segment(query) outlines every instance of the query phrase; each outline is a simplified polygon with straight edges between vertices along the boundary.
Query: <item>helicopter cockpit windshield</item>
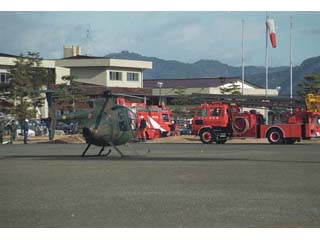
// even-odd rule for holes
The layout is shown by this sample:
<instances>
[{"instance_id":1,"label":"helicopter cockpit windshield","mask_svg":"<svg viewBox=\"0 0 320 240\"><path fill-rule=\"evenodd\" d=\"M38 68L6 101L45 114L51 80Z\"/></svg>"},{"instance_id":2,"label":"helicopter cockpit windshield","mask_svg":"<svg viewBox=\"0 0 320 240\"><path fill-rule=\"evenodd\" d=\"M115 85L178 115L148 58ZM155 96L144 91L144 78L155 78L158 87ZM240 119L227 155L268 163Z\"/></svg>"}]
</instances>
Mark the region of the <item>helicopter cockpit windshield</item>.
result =
<instances>
[{"instance_id":1,"label":"helicopter cockpit windshield","mask_svg":"<svg viewBox=\"0 0 320 240\"><path fill-rule=\"evenodd\" d=\"M128 109L128 115L130 120L131 130L136 130L136 129L138 125L136 113L129 108Z\"/></svg>"},{"instance_id":2,"label":"helicopter cockpit windshield","mask_svg":"<svg viewBox=\"0 0 320 240\"><path fill-rule=\"evenodd\" d=\"M124 132L127 131L131 131L136 129L137 125L137 118L135 113L129 108L125 106L119 106L119 105L113 109L117 109L117 116L119 123L119 130Z\"/></svg>"}]
</instances>

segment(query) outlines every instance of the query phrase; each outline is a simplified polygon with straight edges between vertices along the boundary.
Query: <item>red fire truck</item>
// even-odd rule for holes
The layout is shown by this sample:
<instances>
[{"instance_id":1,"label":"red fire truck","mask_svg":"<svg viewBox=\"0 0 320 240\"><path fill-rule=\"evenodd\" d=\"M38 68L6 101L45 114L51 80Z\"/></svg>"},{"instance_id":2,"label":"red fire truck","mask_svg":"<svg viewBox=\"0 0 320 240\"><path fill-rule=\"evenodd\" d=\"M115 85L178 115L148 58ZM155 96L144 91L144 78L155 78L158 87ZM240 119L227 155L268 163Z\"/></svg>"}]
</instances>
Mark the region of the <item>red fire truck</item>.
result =
<instances>
[{"instance_id":1,"label":"red fire truck","mask_svg":"<svg viewBox=\"0 0 320 240\"><path fill-rule=\"evenodd\" d=\"M171 122L171 113L169 109L164 105L161 106L153 105L148 106L146 103L136 102L131 102L123 98L116 98L117 104L126 106L132 109L136 113L139 123L142 115L147 122L146 135L147 139L152 139L167 136L170 130L169 126ZM142 135L137 137L142 138Z\"/></svg>"},{"instance_id":2,"label":"red fire truck","mask_svg":"<svg viewBox=\"0 0 320 240\"><path fill-rule=\"evenodd\" d=\"M199 135L202 142L206 144L214 142L218 144L222 144L232 137L246 137L267 138L271 144L280 144L284 143L288 144L292 144L303 139L308 139L316 137L320 137L320 96L308 95L306 98L306 108L301 110L296 110L287 118L285 122L278 124L264 124L264 120L262 115L253 110L246 112L240 112L240 107L235 104L230 104L219 102L213 102L209 104L205 103L195 108L195 115L192 124L192 131L194 135Z\"/></svg>"}]
</instances>

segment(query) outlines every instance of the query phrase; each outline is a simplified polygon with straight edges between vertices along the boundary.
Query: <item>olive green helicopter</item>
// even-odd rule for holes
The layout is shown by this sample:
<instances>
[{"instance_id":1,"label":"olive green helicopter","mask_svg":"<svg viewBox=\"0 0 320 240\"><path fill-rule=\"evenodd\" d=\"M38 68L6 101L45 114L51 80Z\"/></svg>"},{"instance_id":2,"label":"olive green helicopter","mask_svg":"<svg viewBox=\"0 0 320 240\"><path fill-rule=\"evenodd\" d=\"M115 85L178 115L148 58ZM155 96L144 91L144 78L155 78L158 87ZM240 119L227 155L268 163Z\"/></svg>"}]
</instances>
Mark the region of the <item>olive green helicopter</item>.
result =
<instances>
[{"instance_id":1,"label":"olive green helicopter","mask_svg":"<svg viewBox=\"0 0 320 240\"><path fill-rule=\"evenodd\" d=\"M115 97L121 94L113 94L109 91L105 91L102 97L89 101L90 109L78 111L67 115L62 115L59 120L78 120L78 127L82 127L82 133L88 145L83 152L81 156L85 156L91 145L102 147L97 155L100 156L106 147L111 147L119 153L122 158L124 155L117 146L125 144L130 147L127 143L131 140L136 138L136 129L138 125L136 114L129 108L125 106L115 104ZM111 152L110 148L106 156L108 156Z\"/></svg>"}]
</instances>

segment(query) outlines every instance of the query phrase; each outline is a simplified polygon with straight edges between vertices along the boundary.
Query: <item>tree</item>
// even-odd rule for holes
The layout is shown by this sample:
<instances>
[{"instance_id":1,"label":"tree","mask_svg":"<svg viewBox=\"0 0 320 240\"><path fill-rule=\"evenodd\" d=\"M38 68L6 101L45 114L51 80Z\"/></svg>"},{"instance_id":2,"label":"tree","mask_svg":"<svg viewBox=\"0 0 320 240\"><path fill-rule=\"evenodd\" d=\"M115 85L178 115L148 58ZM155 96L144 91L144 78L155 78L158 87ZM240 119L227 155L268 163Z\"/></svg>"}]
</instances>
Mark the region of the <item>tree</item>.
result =
<instances>
[{"instance_id":1,"label":"tree","mask_svg":"<svg viewBox=\"0 0 320 240\"><path fill-rule=\"evenodd\" d=\"M17 118L21 120L25 118L30 118L35 117L35 108L42 104L43 100L39 91L42 86L47 85L54 82L55 78L55 74L53 70L41 67L42 59L39 53L28 52L27 56L20 55L15 62L15 66L11 70L9 76L10 81L10 85L9 89L11 94L11 98L15 101L15 106L13 112L17 117Z\"/></svg>"},{"instance_id":2,"label":"tree","mask_svg":"<svg viewBox=\"0 0 320 240\"><path fill-rule=\"evenodd\" d=\"M62 84L59 84L56 89L55 98L61 103L63 103L63 106L67 108L70 111L75 112L76 110L76 102L86 102L88 99L88 97L83 95L83 90L81 87L81 83L79 83L75 81L76 77L72 75L67 75L69 76L64 76L63 75L62 80L66 82Z\"/></svg>"},{"instance_id":3,"label":"tree","mask_svg":"<svg viewBox=\"0 0 320 240\"><path fill-rule=\"evenodd\" d=\"M190 103L190 99L187 97L186 92L186 88L181 86L179 86L173 90L177 97L172 101L177 105L186 105Z\"/></svg>"},{"instance_id":4,"label":"tree","mask_svg":"<svg viewBox=\"0 0 320 240\"><path fill-rule=\"evenodd\" d=\"M183 117L187 117L187 112L188 114L189 110L187 105L189 105L191 104L191 100L186 94L186 88L182 86L178 86L174 91L175 95L176 93L176 98L171 101L175 104L175 109L174 111L177 116Z\"/></svg>"},{"instance_id":5,"label":"tree","mask_svg":"<svg viewBox=\"0 0 320 240\"><path fill-rule=\"evenodd\" d=\"M226 94L239 95L241 94L240 90L240 86L235 83L237 82L234 82L227 86L224 86L220 87L220 91L222 94Z\"/></svg>"},{"instance_id":6,"label":"tree","mask_svg":"<svg viewBox=\"0 0 320 240\"><path fill-rule=\"evenodd\" d=\"M307 94L320 94L320 74L311 74L305 76L305 81L298 84L297 85L300 89L298 92L299 96L303 97L303 99L306 95Z\"/></svg>"}]
</instances>

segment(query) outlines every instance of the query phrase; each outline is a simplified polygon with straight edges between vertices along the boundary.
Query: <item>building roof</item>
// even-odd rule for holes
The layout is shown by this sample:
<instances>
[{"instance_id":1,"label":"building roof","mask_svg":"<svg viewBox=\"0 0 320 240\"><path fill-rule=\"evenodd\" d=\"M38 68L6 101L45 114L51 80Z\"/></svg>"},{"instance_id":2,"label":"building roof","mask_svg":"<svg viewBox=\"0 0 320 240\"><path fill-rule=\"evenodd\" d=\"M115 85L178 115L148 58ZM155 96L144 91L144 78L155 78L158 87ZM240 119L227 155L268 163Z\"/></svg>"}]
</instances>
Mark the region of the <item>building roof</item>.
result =
<instances>
[{"instance_id":1,"label":"building roof","mask_svg":"<svg viewBox=\"0 0 320 240\"><path fill-rule=\"evenodd\" d=\"M117 59L102 57L89 56L81 55L77 55L77 56L65 58L60 59L56 60L56 66L71 68L72 67L115 67L126 68L147 69L152 69L152 62L148 61L135 60Z\"/></svg>"},{"instance_id":2,"label":"building roof","mask_svg":"<svg viewBox=\"0 0 320 240\"><path fill-rule=\"evenodd\" d=\"M0 53L0 57L9 57L16 58L19 56L15 55L8 54L2 53Z\"/></svg>"},{"instance_id":3,"label":"building roof","mask_svg":"<svg viewBox=\"0 0 320 240\"><path fill-rule=\"evenodd\" d=\"M175 88L179 87L190 88L201 88L216 87L220 87L220 86L228 83L232 83L236 81L241 81L241 79L237 78L228 78L221 77L217 78L199 78L177 79L144 79L144 87L147 88L159 88L157 84L157 82L161 82L163 83L162 88ZM245 84L249 85L255 88L261 88L256 85L245 81Z\"/></svg>"},{"instance_id":4,"label":"building roof","mask_svg":"<svg viewBox=\"0 0 320 240\"><path fill-rule=\"evenodd\" d=\"M95 96L101 95L107 90L111 90L111 93L118 94L138 95L139 96L152 96L152 90L150 89L136 88L116 87L109 87L92 84L87 83L75 82L77 83L74 83L78 85L80 90L80 94L85 95ZM58 88L58 85L54 87Z\"/></svg>"},{"instance_id":5,"label":"building roof","mask_svg":"<svg viewBox=\"0 0 320 240\"><path fill-rule=\"evenodd\" d=\"M76 55L78 56L67 57L62 59L109 59L111 58L101 57L92 56L82 55Z\"/></svg>"},{"instance_id":6,"label":"building roof","mask_svg":"<svg viewBox=\"0 0 320 240\"><path fill-rule=\"evenodd\" d=\"M11 54L0 53L0 65L9 66L13 66L17 63L15 61L22 56L11 55ZM55 62L56 61L52 60L43 59L41 62L41 67L48 68L55 68ZM24 59L27 59L28 57L23 55Z\"/></svg>"}]
</instances>

